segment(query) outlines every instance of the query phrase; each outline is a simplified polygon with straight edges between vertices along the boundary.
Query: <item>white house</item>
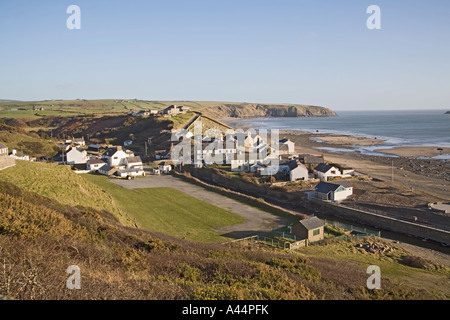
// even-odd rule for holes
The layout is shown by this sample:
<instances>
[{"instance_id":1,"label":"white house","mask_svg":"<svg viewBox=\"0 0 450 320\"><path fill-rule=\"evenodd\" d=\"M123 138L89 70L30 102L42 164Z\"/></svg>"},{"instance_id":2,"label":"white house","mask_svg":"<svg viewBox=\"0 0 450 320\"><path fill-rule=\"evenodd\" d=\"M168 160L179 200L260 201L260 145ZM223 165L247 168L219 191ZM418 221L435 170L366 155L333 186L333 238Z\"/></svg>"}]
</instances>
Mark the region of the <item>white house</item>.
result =
<instances>
[{"instance_id":1,"label":"white house","mask_svg":"<svg viewBox=\"0 0 450 320\"><path fill-rule=\"evenodd\" d=\"M279 144L280 154L291 154L295 153L295 143L288 139L284 139L286 138L279 140Z\"/></svg>"},{"instance_id":2,"label":"white house","mask_svg":"<svg viewBox=\"0 0 450 320\"><path fill-rule=\"evenodd\" d=\"M70 165L79 164L83 164L87 163L88 158L87 155L87 151L77 147L72 147L67 151L66 156L66 163Z\"/></svg>"},{"instance_id":3,"label":"white house","mask_svg":"<svg viewBox=\"0 0 450 320\"><path fill-rule=\"evenodd\" d=\"M30 161L30 157L29 156L22 153L23 152L18 152L17 149L12 149L12 154L11 152L10 157L15 158L13 159L19 160Z\"/></svg>"},{"instance_id":4,"label":"white house","mask_svg":"<svg viewBox=\"0 0 450 320\"><path fill-rule=\"evenodd\" d=\"M126 166L126 158L131 157L129 156L134 156L134 153L130 152L129 150L125 151L123 149L121 146L116 146L118 147L108 148L102 156L102 160L103 158L106 162L107 160L108 165L113 167L120 166Z\"/></svg>"},{"instance_id":5,"label":"white house","mask_svg":"<svg viewBox=\"0 0 450 320\"><path fill-rule=\"evenodd\" d=\"M292 160L287 162L286 162L279 165L278 169L278 173L284 173L289 175L290 179L290 181L295 181L302 180L307 181L309 178L308 171L305 165L304 165L296 160Z\"/></svg>"},{"instance_id":6,"label":"white house","mask_svg":"<svg viewBox=\"0 0 450 320\"><path fill-rule=\"evenodd\" d=\"M166 173L166 174L170 172L172 170L172 166L171 165L164 162L163 162L158 165L159 172L160 171L162 173Z\"/></svg>"},{"instance_id":7,"label":"white house","mask_svg":"<svg viewBox=\"0 0 450 320\"><path fill-rule=\"evenodd\" d=\"M289 163L290 173L289 171L290 181L296 181L300 180L307 181L309 178L308 170L304 164L300 163L295 160L294 160Z\"/></svg>"},{"instance_id":8,"label":"white house","mask_svg":"<svg viewBox=\"0 0 450 320\"><path fill-rule=\"evenodd\" d=\"M125 159L126 163L126 168L129 169L136 169L143 170L143 164L141 158L137 156L133 157L128 157Z\"/></svg>"},{"instance_id":9,"label":"white house","mask_svg":"<svg viewBox=\"0 0 450 320\"><path fill-rule=\"evenodd\" d=\"M325 164L326 163L321 163L315 167L314 170L314 176L322 181L328 181L330 177L341 177L342 175L339 169L333 166Z\"/></svg>"},{"instance_id":10,"label":"white house","mask_svg":"<svg viewBox=\"0 0 450 320\"><path fill-rule=\"evenodd\" d=\"M115 175L121 178L135 177L138 176L145 176L145 172L143 169L135 168L131 168L129 169L123 169L115 171Z\"/></svg>"},{"instance_id":11,"label":"white house","mask_svg":"<svg viewBox=\"0 0 450 320\"><path fill-rule=\"evenodd\" d=\"M91 159L87 161L87 169L92 172L96 172L104 166L106 165L106 162L104 160L100 159L91 158Z\"/></svg>"},{"instance_id":12,"label":"white house","mask_svg":"<svg viewBox=\"0 0 450 320\"><path fill-rule=\"evenodd\" d=\"M118 169L113 167L106 164L99 168L98 172L103 175L110 176L114 174L117 170Z\"/></svg>"},{"instance_id":13,"label":"white house","mask_svg":"<svg viewBox=\"0 0 450 320\"><path fill-rule=\"evenodd\" d=\"M8 147L4 145L4 144L0 142L0 156L7 156L8 154Z\"/></svg>"},{"instance_id":14,"label":"white house","mask_svg":"<svg viewBox=\"0 0 450 320\"><path fill-rule=\"evenodd\" d=\"M315 188L315 194L316 198L324 200L339 201L344 200L353 194L353 188L348 182L332 183L324 182L320 182Z\"/></svg>"}]
</instances>

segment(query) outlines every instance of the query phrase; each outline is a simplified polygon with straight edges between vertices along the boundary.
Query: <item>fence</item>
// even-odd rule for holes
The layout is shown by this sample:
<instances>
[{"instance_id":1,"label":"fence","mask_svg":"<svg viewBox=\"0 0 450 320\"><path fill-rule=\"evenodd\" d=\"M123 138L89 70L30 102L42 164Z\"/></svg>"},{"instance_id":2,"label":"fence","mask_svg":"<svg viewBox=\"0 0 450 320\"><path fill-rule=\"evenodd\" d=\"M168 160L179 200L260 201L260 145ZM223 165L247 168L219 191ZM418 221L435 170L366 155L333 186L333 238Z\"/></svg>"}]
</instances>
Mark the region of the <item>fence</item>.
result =
<instances>
[{"instance_id":1,"label":"fence","mask_svg":"<svg viewBox=\"0 0 450 320\"><path fill-rule=\"evenodd\" d=\"M289 242L263 236L257 235L249 237L234 240L226 243L226 244L230 244L242 242L255 243L257 242L272 246L277 248L293 250L299 247L303 247L308 245L306 240L301 240L294 243Z\"/></svg>"},{"instance_id":2,"label":"fence","mask_svg":"<svg viewBox=\"0 0 450 320\"><path fill-rule=\"evenodd\" d=\"M355 235L360 236L376 236L380 237L381 233L380 231L371 230L364 227L364 228L359 227L339 222L335 221L330 221L324 220L325 224L328 225L336 227L349 231L354 231L359 233L359 235L357 234Z\"/></svg>"}]
</instances>

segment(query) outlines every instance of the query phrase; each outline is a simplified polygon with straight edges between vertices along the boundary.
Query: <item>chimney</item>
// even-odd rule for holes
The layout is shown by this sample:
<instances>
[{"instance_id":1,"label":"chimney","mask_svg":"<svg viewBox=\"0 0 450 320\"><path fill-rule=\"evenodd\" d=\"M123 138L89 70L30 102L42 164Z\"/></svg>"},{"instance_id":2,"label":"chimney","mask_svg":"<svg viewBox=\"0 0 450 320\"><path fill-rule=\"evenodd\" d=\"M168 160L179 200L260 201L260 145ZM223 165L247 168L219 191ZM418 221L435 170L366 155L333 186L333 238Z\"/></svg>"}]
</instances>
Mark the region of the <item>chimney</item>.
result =
<instances>
[{"instance_id":1,"label":"chimney","mask_svg":"<svg viewBox=\"0 0 450 320\"><path fill-rule=\"evenodd\" d=\"M123 150L122 146L117 146L117 151L122 151Z\"/></svg>"}]
</instances>

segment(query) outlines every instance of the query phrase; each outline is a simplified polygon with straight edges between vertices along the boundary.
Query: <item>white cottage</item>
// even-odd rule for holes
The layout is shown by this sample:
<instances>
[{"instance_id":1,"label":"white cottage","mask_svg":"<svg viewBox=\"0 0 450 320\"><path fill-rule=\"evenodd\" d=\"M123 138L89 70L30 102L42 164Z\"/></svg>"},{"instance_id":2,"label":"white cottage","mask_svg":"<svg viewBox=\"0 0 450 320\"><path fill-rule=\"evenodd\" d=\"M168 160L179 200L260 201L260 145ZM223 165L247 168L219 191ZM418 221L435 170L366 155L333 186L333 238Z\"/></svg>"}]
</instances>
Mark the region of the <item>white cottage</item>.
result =
<instances>
[{"instance_id":1,"label":"white cottage","mask_svg":"<svg viewBox=\"0 0 450 320\"><path fill-rule=\"evenodd\" d=\"M321 163L315 167L314 170L314 176L322 181L327 181L332 177L341 177L342 175L339 169L333 166L325 164L326 163Z\"/></svg>"},{"instance_id":2,"label":"white cottage","mask_svg":"<svg viewBox=\"0 0 450 320\"><path fill-rule=\"evenodd\" d=\"M171 169L172 171L172 167L171 165L164 162L163 162L158 165L159 172L160 171L162 173L170 173Z\"/></svg>"},{"instance_id":3,"label":"white cottage","mask_svg":"<svg viewBox=\"0 0 450 320\"><path fill-rule=\"evenodd\" d=\"M0 156L7 156L8 154L8 147L2 143L0 141Z\"/></svg>"},{"instance_id":4,"label":"white cottage","mask_svg":"<svg viewBox=\"0 0 450 320\"><path fill-rule=\"evenodd\" d=\"M279 146L280 154L294 154L295 152L295 143L288 139L284 138L284 139L279 140Z\"/></svg>"},{"instance_id":5,"label":"white cottage","mask_svg":"<svg viewBox=\"0 0 450 320\"><path fill-rule=\"evenodd\" d=\"M92 172L98 172L102 167L106 165L106 163L105 161L101 159L91 158L91 159L87 161L87 169Z\"/></svg>"},{"instance_id":6,"label":"white cottage","mask_svg":"<svg viewBox=\"0 0 450 320\"><path fill-rule=\"evenodd\" d=\"M112 167L121 166L126 166L126 159L131 156L132 158L135 154L129 151L124 151L122 147L120 146L116 146L118 147L109 148L106 150L102 157L108 164L108 165Z\"/></svg>"},{"instance_id":7,"label":"white cottage","mask_svg":"<svg viewBox=\"0 0 450 320\"><path fill-rule=\"evenodd\" d=\"M86 150L76 147L72 147L67 151L66 156L66 163L70 165L80 164L84 164L87 163L88 159Z\"/></svg>"},{"instance_id":8,"label":"white cottage","mask_svg":"<svg viewBox=\"0 0 450 320\"><path fill-rule=\"evenodd\" d=\"M348 182L332 183L324 182L320 182L315 188L315 197L322 200L341 201L346 199L353 194L353 188Z\"/></svg>"}]
</instances>

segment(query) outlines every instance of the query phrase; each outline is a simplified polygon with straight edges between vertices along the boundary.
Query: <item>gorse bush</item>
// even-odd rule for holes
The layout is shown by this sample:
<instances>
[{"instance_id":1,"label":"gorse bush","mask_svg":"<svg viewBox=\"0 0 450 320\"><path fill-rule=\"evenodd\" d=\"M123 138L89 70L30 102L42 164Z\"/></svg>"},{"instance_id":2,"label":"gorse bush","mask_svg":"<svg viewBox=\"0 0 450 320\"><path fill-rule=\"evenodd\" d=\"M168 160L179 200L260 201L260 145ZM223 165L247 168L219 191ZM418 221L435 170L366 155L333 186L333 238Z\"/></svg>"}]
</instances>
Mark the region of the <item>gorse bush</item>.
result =
<instances>
[{"instance_id":1,"label":"gorse bush","mask_svg":"<svg viewBox=\"0 0 450 320\"><path fill-rule=\"evenodd\" d=\"M0 179L0 292L0 296L17 299L245 299L352 299L429 298L434 296L424 292L383 281L387 288L375 293L364 289L366 278L364 265L328 259L305 258L294 252L287 252L266 248L240 245L192 242L156 233L123 226L116 215L107 211L79 205L75 206L24 189ZM66 288L67 268L72 265L78 265L81 271L81 290L70 290Z\"/></svg>"}]
</instances>

